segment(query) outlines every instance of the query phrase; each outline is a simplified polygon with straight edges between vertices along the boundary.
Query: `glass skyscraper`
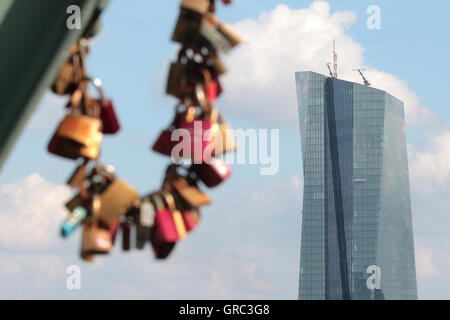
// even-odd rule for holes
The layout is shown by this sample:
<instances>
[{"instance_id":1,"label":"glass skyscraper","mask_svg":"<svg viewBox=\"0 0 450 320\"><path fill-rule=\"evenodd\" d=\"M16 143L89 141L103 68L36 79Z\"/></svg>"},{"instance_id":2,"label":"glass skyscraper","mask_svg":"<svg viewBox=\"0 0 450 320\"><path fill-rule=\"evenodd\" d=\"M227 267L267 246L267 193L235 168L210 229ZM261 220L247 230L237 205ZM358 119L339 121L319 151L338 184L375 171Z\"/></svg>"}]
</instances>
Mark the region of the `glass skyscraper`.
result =
<instances>
[{"instance_id":1,"label":"glass skyscraper","mask_svg":"<svg viewBox=\"0 0 450 320\"><path fill-rule=\"evenodd\" d=\"M417 292L409 178L403 103L386 92L358 84L310 72L297 72L296 78L303 161L304 183L299 293L299 299L333 299L417 299Z\"/></svg>"}]
</instances>

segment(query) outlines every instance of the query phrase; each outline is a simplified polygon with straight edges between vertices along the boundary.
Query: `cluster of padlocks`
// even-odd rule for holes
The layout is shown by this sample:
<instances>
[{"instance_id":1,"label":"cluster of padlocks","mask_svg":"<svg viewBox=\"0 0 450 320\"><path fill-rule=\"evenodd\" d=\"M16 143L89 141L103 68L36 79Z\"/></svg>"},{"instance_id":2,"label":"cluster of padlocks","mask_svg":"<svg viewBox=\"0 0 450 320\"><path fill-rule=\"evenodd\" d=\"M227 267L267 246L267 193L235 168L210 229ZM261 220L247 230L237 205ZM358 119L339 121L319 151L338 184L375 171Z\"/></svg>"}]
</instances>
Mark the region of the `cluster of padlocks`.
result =
<instances>
[{"instance_id":1,"label":"cluster of padlocks","mask_svg":"<svg viewBox=\"0 0 450 320\"><path fill-rule=\"evenodd\" d=\"M57 128L48 146L48 152L61 157L82 161L68 180L68 185L76 190L76 195L66 205L70 215L61 227L62 237L69 237L78 227L82 227L81 257L87 261L92 261L95 255L110 253L120 229L122 238L122 250L129 251L132 246L142 250L149 241L157 259L166 259L178 242L186 237L187 233L195 229L200 219L200 207L211 203L211 199L199 189L200 182L209 188L217 186L230 176L231 170L219 155L236 150L236 142L230 127L213 104L222 91L219 78L226 70L219 57L219 52L227 52L242 41L228 25L221 23L215 16L215 0L182 0L180 13L172 40L181 44L177 61L171 64L166 92L180 100L175 109L175 116L169 127L161 133L152 148L156 152L171 157L173 161L168 167L160 190L143 197L127 183L117 177L113 167L101 163L99 159L103 134L116 134L120 127L112 101L105 96L99 79L93 79L87 75L85 62L89 49L87 35L74 45L67 60L61 68L52 90L59 95L70 95L66 115ZM180 142L171 140L177 128L188 134L188 141L183 141L183 147L174 158L174 150ZM95 87L99 94L99 98L92 98L89 93L89 86ZM225 5L231 0L222 0Z\"/></svg>"}]
</instances>

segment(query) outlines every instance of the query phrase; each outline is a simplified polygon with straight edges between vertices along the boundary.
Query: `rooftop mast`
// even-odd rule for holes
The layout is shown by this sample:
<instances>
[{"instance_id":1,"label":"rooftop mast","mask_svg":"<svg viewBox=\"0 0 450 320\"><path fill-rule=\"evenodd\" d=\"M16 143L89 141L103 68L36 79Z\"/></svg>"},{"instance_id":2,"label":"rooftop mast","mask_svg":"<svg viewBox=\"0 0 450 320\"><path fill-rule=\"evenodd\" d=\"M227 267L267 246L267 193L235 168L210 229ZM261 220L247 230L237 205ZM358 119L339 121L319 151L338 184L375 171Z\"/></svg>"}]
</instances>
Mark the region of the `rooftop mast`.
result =
<instances>
[{"instance_id":1,"label":"rooftop mast","mask_svg":"<svg viewBox=\"0 0 450 320\"><path fill-rule=\"evenodd\" d=\"M366 86L370 86L371 84L363 74L362 71L366 71L366 69L353 69L353 71L355 71L359 72L359 73L363 79L364 85Z\"/></svg>"},{"instance_id":2,"label":"rooftop mast","mask_svg":"<svg viewBox=\"0 0 450 320\"><path fill-rule=\"evenodd\" d=\"M330 74L330 78L331 76L333 79L334 76L330 66L331 64L332 63L327 63L326 65L328 68Z\"/></svg>"},{"instance_id":3,"label":"rooftop mast","mask_svg":"<svg viewBox=\"0 0 450 320\"><path fill-rule=\"evenodd\" d=\"M335 40L333 40L333 50L334 66L334 78L338 78L338 66L337 62L338 60L338 56L336 52Z\"/></svg>"}]
</instances>

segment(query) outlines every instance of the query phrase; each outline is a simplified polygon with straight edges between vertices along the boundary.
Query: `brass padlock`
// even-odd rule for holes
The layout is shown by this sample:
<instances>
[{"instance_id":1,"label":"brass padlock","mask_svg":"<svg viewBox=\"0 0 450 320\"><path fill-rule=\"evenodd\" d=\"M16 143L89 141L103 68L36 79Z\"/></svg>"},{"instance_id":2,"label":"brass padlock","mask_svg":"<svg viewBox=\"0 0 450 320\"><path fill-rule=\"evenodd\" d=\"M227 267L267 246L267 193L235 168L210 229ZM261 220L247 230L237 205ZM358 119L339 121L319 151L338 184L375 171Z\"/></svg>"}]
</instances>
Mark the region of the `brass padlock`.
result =
<instances>
[{"instance_id":1,"label":"brass padlock","mask_svg":"<svg viewBox=\"0 0 450 320\"><path fill-rule=\"evenodd\" d=\"M181 8L180 12L174 32L171 39L172 41L180 43L195 43L199 41L200 35L200 29L203 19L203 15L198 12L189 9Z\"/></svg>"},{"instance_id":2,"label":"brass padlock","mask_svg":"<svg viewBox=\"0 0 450 320\"><path fill-rule=\"evenodd\" d=\"M166 93L172 95L178 98L183 99L188 83L188 79L186 75L187 73L187 69L185 65L179 62L171 63L168 79L167 78Z\"/></svg>"},{"instance_id":3,"label":"brass padlock","mask_svg":"<svg viewBox=\"0 0 450 320\"><path fill-rule=\"evenodd\" d=\"M217 108L213 108L211 115L211 121L216 123L215 124L212 131L214 135L215 143L214 151L214 155L218 155L224 153L236 151L237 147L237 141L232 128L229 124L225 122L222 115Z\"/></svg>"},{"instance_id":4,"label":"brass padlock","mask_svg":"<svg viewBox=\"0 0 450 320\"><path fill-rule=\"evenodd\" d=\"M77 89L80 82L84 76L85 72L84 66L85 62L84 63L88 50L88 45L87 40L83 39L77 43L72 46L69 57L63 64L60 69L52 87L52 91L57 94L62 95L71 94Z\"/></svg>"},{"instance_id":5,"label":"brass padlock","mask_svg":"<svg viewBox=\"0 0 450 320\"><path fill-rule=\"evenodd\" d=\"M187 9L198 12L199 13L203 15L207 12L210 6L210 0L182 0L181 5L182 8Z\"/></svg>"},{"instance_id":6,"label":"brass padlock","mask_svg":"<svg viewBox=\"0 0 450 320\"><path fill-rule=\"evenodd\" d=\"M189 207L193 208L197 208L211 203L211 198L199 190L194 179L191 172L185 168L175 165L171 165L167 168L165 178L163 183L162 190L169 192L175 192ZM184 176L179 173L179 170L186 170L186 175Z\"/></svg>"},{"instance_id":7,"label":"brass padlock","mask_svg":"<svg viewBox=\"0 0 450 320\"><path fill-rule=\"evenodd\" d=\"M140 203L140 198L138 192L133 188L125 182L119 179L115 179L100 195L101 206L100 215L100 220L106 224L109 225L113 223L123 215L129 211L133 207L139 207Z\"/></svg>"},{"instance_id":8,"label":"brass padlock","mask_svg":"<svg viewBox=\"0 0 450 320\"><path fill-rule=\"evenodd\" d=\"M86 223L83 229L82 239L81 256L84 259L88 261L92 261L93 255L98 254L105 254L109 253L112 248L112 239L110 231L104 228L100 228L98 224L98 220L101 210L101 201L99 195L95 194L92 198L92 223Z\"/></svg>"}]
</instances>

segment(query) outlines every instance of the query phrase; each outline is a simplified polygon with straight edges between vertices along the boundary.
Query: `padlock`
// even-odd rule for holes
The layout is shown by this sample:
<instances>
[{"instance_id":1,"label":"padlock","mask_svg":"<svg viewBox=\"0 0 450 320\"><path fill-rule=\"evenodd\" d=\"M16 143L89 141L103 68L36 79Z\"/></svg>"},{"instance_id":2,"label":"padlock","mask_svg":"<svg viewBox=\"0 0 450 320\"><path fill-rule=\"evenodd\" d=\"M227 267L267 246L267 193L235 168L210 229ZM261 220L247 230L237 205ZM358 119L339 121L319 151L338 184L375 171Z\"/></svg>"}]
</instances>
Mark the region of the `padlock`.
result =
<instances>
[{"instance_id":1,"label":"padlock","mask_svg":"<svg viewBox=\"0 0 450 320\"><path fill-rule=\"evenodd\" d=\"M171 193L164 190L163 191L162 189L161 194L167 206L172 215L176 230L177 230L178 238L180 240L184 239L186 236L186 230L181 212L178 210L176 204L175 199Z\"/></svg>"},{"instance_id":2,"label":"padlock","mask_svg":"<svg viewBox=\"0 0 450 320\"><path fill-rule=\"evenodd\" d=\"M209 150L213 151L215 144L215 136L217 135L217 131L218 127L213 127L213 123L206 119L199 119L197 118L192 121L189 119L183 119L180 123L178 129L184 129L189 134L190 140L190 150L181 149L178 155L177 153L175 156L186 159L191 159L195 163L201 163L208 160L213 154L212 152L208 152Z\"/></svg>"},{"instance_id":3,"label":"padlock","mask_svg":"<svg viewBox=\"0 0 450 320\"><path fill-rule=\"evenodd\" d=\"M78 87L79 83L82 79L85 73L84 66L84 61L88 51L87 41L81 40L72 46L69 57L63 64L60 69L52 87L52 91L57 94L60 95L72 94Z\"/></svg>"},{"instance_id":4,"label":"padlock","mask_svg":"<svg viewBox=\"0 0 450 320\"><path fill-rule=\"evenodd\" d=\"M211 123L213 123L212 128L213 140L215 144L214 151L212 155L216 156L222 154L235 151L237 148L237 141L232 128L224 119L222 115L216 107L212 111L210 118Z\"/></svg>"},{"instance_id":5,"label":"padlock","mask_svg":"<svg viewBox=\"0 0 450 320\"><path fill-rule=\"evenodd\" d=\"M151 237L151 242L152 248L154 255L157 260L163 260L168 258L169 256L173 251L176 245L176 241L171 243L161 241L154 233Z\"/></svg>"},{"instance_id":6,"label":"padlock","mask_svg":"<svg viewBox=\"0 0 450 320\"><path fill-rule=\"evenodd\" d=\"M172 150L179 142L177 141L172 141L171 137L173 132L178 126L183 117L185 117L186 112L185 111L185 107L180 104L175 107L175 115L173 120L168 129L162 131L160 135L152 146L152 150L159 153L170 157Z\"/></svg>"},{"instance_id":7,"label":"padlock","mask_svg":"<svg viewBox=\"0 0 450 320\"><path fill-rule=\"evenodd\" d=\"M89 205L90 201L91 200L87 198L80 195L82 194L77 194L65 204L66 209L70 212L72 212L78 207L87 208Z\"/></svg>"},{"instance_id":8,"label":"padlock","mask_svg":"<svg viewBox=\"0 0 450 320\"><path fill-rule=\"evenodd\" d=\"M161 194L152 196L153 203L154 203L156 208L154 233L156 234L156 238L166 243L169 242L176 242L179 240L179 236L171 210L165 205Z\"/></svg>"},{"instance_id":9,"label":"padlock","mask_svg":"<svg viewBox=\"0 0 450 320\"><path fill-rule=\"evenodd\" d=\"M58 136L64 138L74 141L82 145L87 146L94 144L98 135L102 136L100 132L101 126L101 121L97 119L80 114L71 113L67 115L58 128L57 133Z\"/></svg>"},{"instance_id":10,"label":"padlock","mask_svg":"<svg viewBox=\"0 0 450 320\"><path fill-rule=\"evenodd\" d=\"M109 230L104 229L93 226L85 226L83 230L82 241L82 257L87 255L87 256L95 254L105 254L109 253L112 248L112 242L111 235Z\"/></svg>"},{"instance_id":11,"label":"padlock","mask_svg":"<svg viewBox=\"0 0 450 320\"><path fill-rule=\"evenodd\" d=\"M186 103L192 106L183 111L177 107L177 113L170 127L162 132L152 147L154 151L167 156L173 156L180 159L189 159L195 162L200 163L209 158L208 154L205 150L214 148L214 138L216 133L211 131L212 127L212 123L208 120L202 119L198 119L197 110L191 103ZM185 135L181 135L179 140L172 141L172 135L175 129L184 129L190 141L184 142ZM178 154L172 154L173 149L179 144L182 144Z\"/></svg>"},{"instance_id":12,"label":"padlock","mask_svg":"<svg viewBox=\"0 0 450 320\"><path fill-rule=\"evenodd\" d=\"M193 164L191 168L193 172L195 172L198 177L206 186L211 188L219 185L225 180L230 177L231 173L231 169L223 159L217 158L213 158L205 163L199 164Z\"/></svg>"},{"instance_id":13,"label":"padlock","mask_svg":"<svg viewBox=\"0 0 450 320\"><path fill-rule=\"evenodd\" d=\"M115 240L119 229L121 225L121 224L120 220L116 220L114 223L109 226L109 231L111 235L112 241L113 246L115 242Z\"/></svg>"},{"instance_id":14,"label":"padlock","mask_svg":"<svg viewBox=\"0 0 450 320\"><path fill-rule=\"evenodd\" d=\"M67 185L73 188L79 187L81 183L83 183L86 177L86 173L88 161L84 161L83 164L79 165L75 170L74 172L68 180Z\"/></svg>"},{"instance_id":15,"label":"padlock","mask_svg":"<svg viewBox=\"0 0 450 320\"><path fill-rule=\"evenodd\" d=\"M154 205L151 199L151 195L144 197L141 201L140 209L136 210L135 218L136 222L136 248L140 250L144 249L146 243L150 238L151 233L155 222L155 214L156 214Z\"/></svg>"},{"instance_id":16,"label":"padlock","mask_svg":"<svg viewBox=\"0 0 450 320\"><path fill-rule=\"evenodd\" d=\"M181 5L182 8L191 10L199 13L203 15L207 12L210 6L210 0L182 0Z\"/></svg>"},{"instance_id":17,"label":"padlock","mask_svg":"<svg viewBox=\"0 0 450 320\"><path fill-rule=\"evenodd\" d=\"M126 251L130 251L131 233L131 223L128 221L124 221L126 222L122 222L121 226L122 230L122 250L128 252Z\"/></svg>"},{"instance_id":18,"label":"padlock","mask_svg":"<svg viewBox=\"0 0 450 320\"><path fill-rule=\"evenodd\" d=\"M126 213L133 207L139 206L140 199L137 191L125 182L119 179L116 179L112 181L100 195L101 207L99 219L107 225L110 225Z\"/></svg>"},{"instance_id":19,"label":"padlock","mask_svg":"<svg viewBox=\"0 0 450 320\"><path fill-rule=\"evenodd\" d=\"M92 223L86 223L83 230L82 241L81 257L89 261L92 261L92 255L99 254L105 254L109 253L112 248L112 239L110 231L107 229L99 227L98 220L101 210L102 203L99 195L96 194L92 196Z\"/></svg>"},{"instance_id":20,"label":"padlock","mask_svg":"<svg viewBox=\"0 0 450 320\"><path fill-rule=\"evenodd\" d=\"M185 207L180 209L183 219L184 224L187 232L191 232L194 231L199 223L200 219L200 213L198 209Z\"/></svg>"},{"instance_id":21,"label":"padlock","mask_svg":"<svg viewBox=\"0 0 450 320\"><path fill-rule=\"evenodd\" d=\"M171 64L167 80L166 93L175 97L183 101L188 96L193 94L196 85L200 83L206 86L207 82L211 81L211 75L207 79L204 72L208 70L202 65L208 61L208 55L203 54L206 49L196 45L190 44L192 45L184 45L182 49L179 52L177 61Z\"/></svg>"},{"instance_id":22,"label":"padlock","mask_svg":"<svg viewBox=\"0 0 450 320\"><path fill-rule=\"evenodd\" d=\"M77 61L77 58L71 57L70 59L64 62L60 69L53 85L51 89L55 93L59 95L64 95L69 94L75 91L77 87L76 77L75 75L76 73L74 63L72 60Z\"/></svg>"},{"instance_id":23,"label":"padlock","mask_svg":"<svg viewBox=\"0 0 450 320\"><path fill-rule=\"evenodd\" d=\"M171 139L174 128L170 128L161 132L161 133L155 142L152 147L152 150L159 153L170 157L173 149L179 142L177 141L172 141Z\"/></svg>"},{"instance_id":24,"label":"padlock","mask_svg":"<svg viewBox=\"0 0 450 320\"><path fill-rule=\"evenodd\" d=\"M174 249L177 241L179 240L179 236L177 228L174 221L172 213L169 209L165 207L163 200L160 194L152 194L152 200L156 208L155 225L152 232L151 237L151 242L153 250L155 257L159 260L166 259Z\"/></svg>"},{"instance_id":25,"label":"padlock","mask_svg":"<svg viewBox=\"0 0 450 320\"><path fill-rule=\"evenodd\" d=\"M197 208L211 203L211 199L198 188L196 180L198 178L193 171L180 165L170 165L166 170L164 181L162 187L163 190L174 193L181 201L181 207Z\"/></svg>"},{"instance_id":26,"label":"padlock","mask_svg":"<svg viewBox=\"0 0 450 320\"><path fill-rule=\"evenodd\" d=\"M223 91L221 84L217 76L213 78L206 87L206 97L213 105L215 101L219 96L220 96Z\"/></svg>"},{"instance_id":27,"label":"padlock","mask_svg":"<svg viewBox=\"0 0 450 320\"><path fill-rule=\"evenodd\" d=\"M180 99L184 99L185 95L186 95L192 90L188 85L187 69L186 65L180 62L176 62L171 64L167 81L166 92L168 95L172 95Z\"/></svg>"},{"instance_id":28,"label":"padlock","mask_svg":"<svg viewBox=\"0 0 450 320\"><path fill-rule=\"evenodd\" d=\"M97 119L80 114L76 114L71 111L60 124L48 146L48 151L53 154L71 159L75 159L82 157L90 159L94 159L98 158L100 150L100 145L103 137L100 131L101 125L101 121Z\"/></svg>"},{"instance_id":29,"label":"padlock","mask_svg":"<svg viewBox=\"0 0 450 320\"><path fill-rule=\"evenodd\" d=\"M192 185L188 183L186 179L182 177L179 177L170 182L173 188L185 203L187 203L190 207L197 208L207 205L211 204L212 201L211 198L199 190L199 189L196 185Z\"/></svg>"},{"instance_id":30,"label":"padlock","mask_svg":"<svg viewBox=\"0 0 450 320\"><path fill-rule=\"evenodd\" d=\"M86 219L87 215L87 210L81 206L77 206L70 215L70 217L65 221L63 223L61 227L61 233L62 237L66 238L70 236L83 222Z\"/></svg>"},{"instance_id":31,"label":"padlock","mask_svg":"<svg viewBox=\"0 0 450 320\"><path fill-rule=\"evenodd\" d=\"M222 51L226 53L238 45L242 42L242 38L234 31L230 25L221 22L216 18L214 14L209 12L205 14L205 17L200 28L200 32L202 36L206 38L216 50Z\"/></svg>"},{"instance_id":32,"label":"padlock","mask_svg":"<svg viewBox=\"0 0 450 320\"><path fill-rule=\"evenodd\" d=\"M55 133L52 137L49 143L47 148L49 153L65 158L69 159L74 160L78 159L81 155L80 153L83 146L77 142L65 139L59 136Z\"/></svg>"},{"instance_id":33,"label":"padlock","mask_svg":"<svg viewBox=\"0 0 450 320\"><path fill-rule=\"evenodd\" d=\"M181 8L179 16L171 40L175 42L182 43L194 43L198 42L200 31L201 23L202 25L203 15L200 13L192 10Z\"/></svg>"},{"instance_id":34,"label":"padlock","mask_svg":"<svg viewBox=\"0 0 450 320\"><path fill-rule=\"evenodd\" d=\"M97 78L96 79L90 80L96 88L100 96L98 99L89 99L89 102L97 105L100 110L100 119L102 123L102 133L107 134L116 134L120 129L120 124L114 108L113 103L111 99L107 99L104 93L101 80Z\"/></svg>"}]
</instances>

